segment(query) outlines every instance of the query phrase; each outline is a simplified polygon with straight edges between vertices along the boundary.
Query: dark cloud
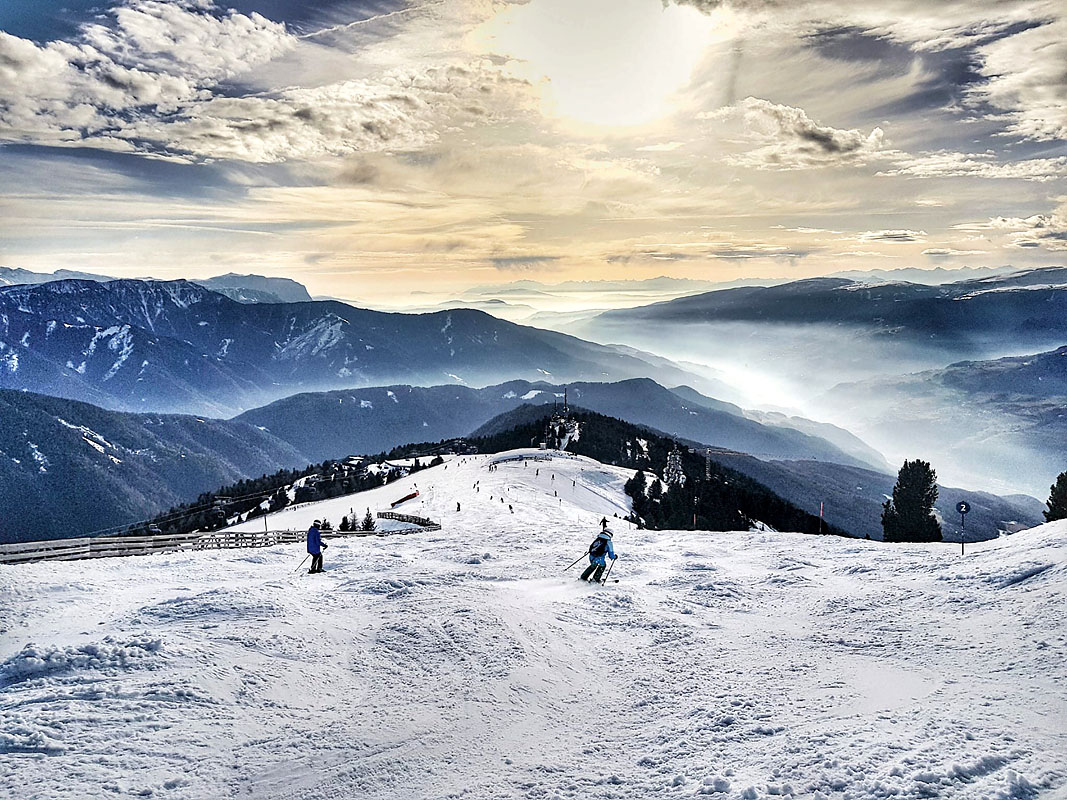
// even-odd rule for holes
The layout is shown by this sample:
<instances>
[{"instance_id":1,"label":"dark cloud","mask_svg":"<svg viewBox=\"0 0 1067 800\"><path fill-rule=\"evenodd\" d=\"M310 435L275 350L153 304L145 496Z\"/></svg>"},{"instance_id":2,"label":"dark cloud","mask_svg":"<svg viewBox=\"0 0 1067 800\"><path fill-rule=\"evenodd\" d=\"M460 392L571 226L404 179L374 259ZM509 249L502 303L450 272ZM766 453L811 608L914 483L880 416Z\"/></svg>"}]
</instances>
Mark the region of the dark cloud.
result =
<instances>
[{"instance_id":1,"label":"dark cloud","mask_svg":"<svg viewBox=\"0 0 1067 800\"><path fill-rule=\"evenodd\" d=\"M760 98L748 97L735 106L700 115L704 119L727 121L739 118L743 120L750 134L761 146L733 159L735 163L759 169L791 170L862 162L867 158L875 155L883 148L884 138L882 130L876 127L867 134L855 129L844 130L820 124L810 118L803 109L774 103Z\"/></svg>"},{"instance_id":2,"label":"dark cloud","mask_svg":"<svg viewBox=\"0 0 1067 800\"><path fill-rule=\"evenodd\" d=\"M904 44L881 37L868 35L862 28L854 26L845 26L816 31L805 36L803 41L819 53L822 57L844 62L879 62L879 78L887 74L904 74L911 68L915 57L911 48Z\"/></svg>"},{"instance_id":3,"label":"dark cloud","mask_svg":"<svg viewBox=\"0 0 1067 800\"><path fill-rule=\"evenodd\" d=\"M380 178L381 172L379 167L366 161L357 161L348 165L342 170L338 176L338 182L342 184L355 185L369 185L376 184Z\"/></svg>"}]
</instances>

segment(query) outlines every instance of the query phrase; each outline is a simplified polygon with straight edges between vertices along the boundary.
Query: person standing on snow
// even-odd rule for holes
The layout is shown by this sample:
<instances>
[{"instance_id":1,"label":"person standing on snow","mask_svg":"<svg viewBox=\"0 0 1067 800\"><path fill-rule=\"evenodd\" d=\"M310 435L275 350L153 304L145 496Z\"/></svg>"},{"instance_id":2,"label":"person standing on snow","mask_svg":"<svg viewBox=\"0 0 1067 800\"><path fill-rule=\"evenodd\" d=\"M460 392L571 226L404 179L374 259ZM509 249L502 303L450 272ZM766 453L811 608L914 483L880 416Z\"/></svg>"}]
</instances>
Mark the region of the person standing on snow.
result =
<instances>
[{"instance_id":1,"label":"person standing on snow","mask_svg":"<svg viewBox=\"0 0 1067 800\"><path fill-rule=\"evenodd\" d=\"M320 527L322 523L316 519L307 532L307 551L312 557L311 567L309 570L309 575L323 572L323 557L322 550L329 546L322 542Z\"/></svg>"},{"instance_id":2,"label":"person standing on snow","mask_svg":"<svg viewBox=\"0 0 1067 800\"><path fill-rule=\"evenodd\" d=\"M590 544L589 551L590 566L579 576L581 580L600 583L606 566L606 557L615 560L617 556L614 551L612 539L613 533L605 524L595 540Z\"/></svg>"}]
</instances>

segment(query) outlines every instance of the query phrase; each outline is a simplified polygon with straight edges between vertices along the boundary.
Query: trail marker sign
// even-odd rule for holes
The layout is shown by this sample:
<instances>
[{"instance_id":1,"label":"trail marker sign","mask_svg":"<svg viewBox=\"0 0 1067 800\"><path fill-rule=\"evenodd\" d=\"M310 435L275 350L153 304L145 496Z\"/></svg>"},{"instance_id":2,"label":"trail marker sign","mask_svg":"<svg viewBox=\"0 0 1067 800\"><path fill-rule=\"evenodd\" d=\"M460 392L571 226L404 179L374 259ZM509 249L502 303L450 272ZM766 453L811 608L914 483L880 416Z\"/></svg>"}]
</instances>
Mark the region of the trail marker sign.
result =
<instances>
[{"instance_id":1,"label":"trail marker sign","mask_svg":"<svg viewBox=\"0 0 1067 800\"><path fill-rule=\"evenodd\" d=\"M965 519L966 515L970 510L970 506L967 501L961 500L956 505L956 511L961 515L961 555L964 554L964 548L965 544L964 540L965 524Z\"/></svg>"}]
</instances>

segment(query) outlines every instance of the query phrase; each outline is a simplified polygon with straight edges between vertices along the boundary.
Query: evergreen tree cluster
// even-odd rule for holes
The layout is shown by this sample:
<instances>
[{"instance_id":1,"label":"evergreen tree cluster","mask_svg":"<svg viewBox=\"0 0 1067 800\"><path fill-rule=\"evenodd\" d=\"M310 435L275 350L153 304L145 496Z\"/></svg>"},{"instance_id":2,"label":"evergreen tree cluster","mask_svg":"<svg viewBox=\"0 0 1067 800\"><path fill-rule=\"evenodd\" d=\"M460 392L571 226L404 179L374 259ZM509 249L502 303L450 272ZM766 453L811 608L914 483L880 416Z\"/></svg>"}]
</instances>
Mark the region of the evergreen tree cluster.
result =
<instances>
[{"instance_id":1,"label":"evergreen tree cluster","mask_svg":"<svg viewBox=\"0 0 1067 800\"><path fill-rule=\"evenodd\" d=\"M883 539L887 542L936 542L942 540L942 530L932 511L938 496L936 473L928 462L917 460L905 462L899 471L892 498L884 503L882 515Z\"/></svg>"},{"instance_id":2,"label":"evergreen tree cluster","mask_svg":"<svg viewBox=\"0 0 1067 800\"><path fill-rule=\"evenodd\" d=\"M127 532L132 535L181 533L216 530L225 526L228 518L244 513L247 519L278 511L290 505L319 501L375 488L393 480L399 474L388 470L378 474L367 471L367 464L380 463L397 457L382 453L357 465L339 461L327 461L298 470L283 470L254 479L242 480L211 492L203 493L193 502L176 506L146 523L130 527ZM404 473L410 474L445 463L439 454L424 464L417 456ZM375 530L374 517L370 516L371 527L359 527L367 521L349 520L350 530ZM292 502L289 497L289 488L300 479L306 480L294 490ZM265 499L268 503L268 509L261 507Z\"/></svg>"},{"instance_id":3,"label":"evergreen tree cluster","mask_svg":"<svg viewBox=\"0 0 1067 800\"><path fill-rule=\"evenodd\" d=\"M376 521L374 516L368 507L365 514L361 520L357 519L354 513L350 516L343 516L339 526L338 530L342 532L367 531L373 531L377 529Z\"/></svg>"},{"instance_id":4,"label":"evergreen tree cluster","mask_svg":"<svg viewBox=\"0 0 1067 800\"><path fill-rule=\"evenodd\" d=\"M1043 512L1046 522L1051 522L1063 519L1067 519L1067 471L1060 473L1055 482L1050 488L1050 494L1047 504L1047 510Z\"/></svg>"}]
</instances>

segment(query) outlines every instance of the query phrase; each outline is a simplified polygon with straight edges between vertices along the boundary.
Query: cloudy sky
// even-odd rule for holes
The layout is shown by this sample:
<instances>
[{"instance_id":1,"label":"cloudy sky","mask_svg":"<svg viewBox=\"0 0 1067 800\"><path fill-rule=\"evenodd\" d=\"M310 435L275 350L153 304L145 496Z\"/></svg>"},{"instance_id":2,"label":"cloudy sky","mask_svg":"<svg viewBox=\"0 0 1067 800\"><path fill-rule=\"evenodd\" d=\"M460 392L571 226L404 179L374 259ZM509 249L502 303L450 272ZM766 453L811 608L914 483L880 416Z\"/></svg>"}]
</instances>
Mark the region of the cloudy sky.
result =
<instances>
[{"instance_id":1,"label":"cloudy sky","mask_svg":"<svg viewBox=\"0 0 1067 800\"><path fill-rule=\"evenodd\" d=\"M524 278L555 282L571 279L805 277L848 269L1065 264L1067 260L1067 5L1060 0L527 0L434 0L363 2L264 0L127 0L116 2L5 0L0 5L0 264L38 270L81 269L123 276L198 277L232 271L294 276L317 293L389 302L413 290L443 291Z\"/></svg>"}]
</instances>

